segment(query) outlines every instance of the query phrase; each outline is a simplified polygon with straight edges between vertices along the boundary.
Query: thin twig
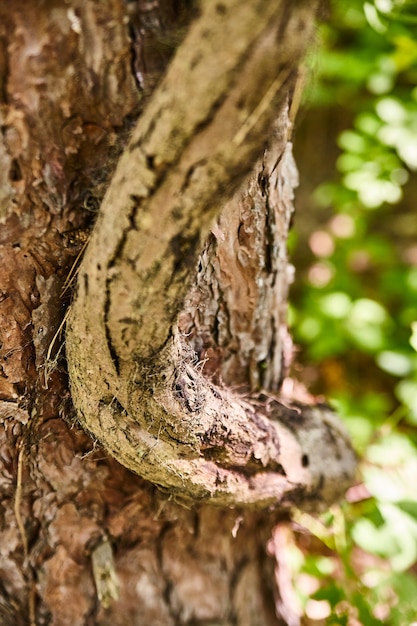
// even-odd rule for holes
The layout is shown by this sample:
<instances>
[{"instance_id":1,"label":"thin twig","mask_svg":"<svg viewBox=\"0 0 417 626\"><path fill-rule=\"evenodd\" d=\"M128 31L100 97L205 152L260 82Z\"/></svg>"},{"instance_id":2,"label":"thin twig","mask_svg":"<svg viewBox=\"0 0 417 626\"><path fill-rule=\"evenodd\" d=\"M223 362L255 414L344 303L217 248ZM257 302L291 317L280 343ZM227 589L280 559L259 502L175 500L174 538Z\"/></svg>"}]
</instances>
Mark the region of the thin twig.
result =
<instances>
[{"instance_id":1,"label":"thin twig","mask_svg":"<svg viewBox=\"0 0 417 626\"><path fill-rule=\"evenodd\" d=\"M33 573L29 563L29 556L28 541L23 520L21 513L21 509L23 490L23 465L25 452L23 442L20 442L18 458L17 471L16 491L15 495L14 510L17 525L21 536L24 554L24 559L26 567L29 573L29 580L28 582L30 587L28 601L28 607L30 626L36 626L35 600L36 592L33 577Z\"/></svg>"}]
</instances>

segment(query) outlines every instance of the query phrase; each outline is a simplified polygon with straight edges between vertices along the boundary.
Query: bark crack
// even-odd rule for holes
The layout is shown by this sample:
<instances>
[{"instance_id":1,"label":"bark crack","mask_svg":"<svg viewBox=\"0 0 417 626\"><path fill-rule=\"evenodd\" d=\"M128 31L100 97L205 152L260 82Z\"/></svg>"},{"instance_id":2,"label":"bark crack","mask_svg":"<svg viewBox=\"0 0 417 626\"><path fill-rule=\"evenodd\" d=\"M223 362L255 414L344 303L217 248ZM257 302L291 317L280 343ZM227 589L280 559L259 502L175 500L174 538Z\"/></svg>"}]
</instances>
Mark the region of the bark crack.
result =
<instances>
[{"instance_id":1,"label":"bark crack","mask_svg":"<svg viewBox=\"0 0 417 626\"><path fill-rule=\"evenodd\" d=\"M123 252L129 232L135 229L135 216L141 199L133 193L130 197L130 204L129 211L127 215L127 224L123 229L113 253L107 261L107 268L105 273L106 277L105 284L105 297L103 313L106 341L112 361L118 375L120 375L120 361L117 349L113 341L109 320L111 316L110 311L112 298L111 291L111 286L114 279L112 269L116 266L119 259L123 256Z\"/></svg>"}]
</instances>

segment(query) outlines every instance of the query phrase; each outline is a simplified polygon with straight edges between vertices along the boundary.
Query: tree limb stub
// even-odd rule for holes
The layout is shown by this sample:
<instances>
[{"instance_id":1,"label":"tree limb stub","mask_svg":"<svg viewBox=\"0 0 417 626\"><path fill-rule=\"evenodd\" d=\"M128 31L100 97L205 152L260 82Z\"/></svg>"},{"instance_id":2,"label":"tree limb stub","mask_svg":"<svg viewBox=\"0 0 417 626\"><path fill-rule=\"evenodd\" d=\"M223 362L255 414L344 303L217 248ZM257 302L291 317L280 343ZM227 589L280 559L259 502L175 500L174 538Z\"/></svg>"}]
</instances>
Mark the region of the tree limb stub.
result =
<instances>
[{"instance_id":1,"label":"tree limb stub","mask_svg":"<svg viewBox=\"0 0 417 626\"><path fill-rule=\"evenodd\" d=\"M315 4L230 0L220 3L202 3L200 18L195 21L136 128L111 183L80 270L78 287L67 328L67 351L73 398L81 422L121 463L142 476L180 496L225 505L296 505L314 507L339 497L354 472L354 455L343 431L327 408L303 407L288 409L272 398L243 398L208 381L200 372L193 353L175 329L177 317L183 305L201 246L216 215L265 149L272 122L285 105L294 86L297 69L313 30Z\"/></svg>"}]
</instances>

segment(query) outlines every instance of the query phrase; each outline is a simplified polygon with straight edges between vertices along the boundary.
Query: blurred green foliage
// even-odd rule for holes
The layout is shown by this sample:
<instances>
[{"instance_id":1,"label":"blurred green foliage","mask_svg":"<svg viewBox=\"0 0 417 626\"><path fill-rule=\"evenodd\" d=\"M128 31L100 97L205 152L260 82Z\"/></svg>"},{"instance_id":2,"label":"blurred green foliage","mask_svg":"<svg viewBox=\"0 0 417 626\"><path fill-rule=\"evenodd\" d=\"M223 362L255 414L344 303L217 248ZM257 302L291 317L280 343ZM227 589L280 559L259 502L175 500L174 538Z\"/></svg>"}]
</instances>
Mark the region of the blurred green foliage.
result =
<instances>
[{"instance_id":1,"label":"blurred green foliage","mask_svg":"<svg viewBox=\"0 0 417 626\"><path fill-rule=\"evenodd\" d=\"M308 624L325 624L410 626L417 623L417 201L417 59L417 3L413 0L333 0L330 19L321 27L320 50L315 61L315 84L308 93L309 107L339 107L353 123L338 136L337 178L322 183L315 191L313 201L328 217L309 237L310 260L294 290L291 321L301 363L313 365L319 373L313 385L316 393L326 395L344 418L361 458L358 484L348 492L347 502L327 513L320 521L304 515L297 522L320 541L306 549L294 548L293 570Z\"/></svg>"}]
</instances>

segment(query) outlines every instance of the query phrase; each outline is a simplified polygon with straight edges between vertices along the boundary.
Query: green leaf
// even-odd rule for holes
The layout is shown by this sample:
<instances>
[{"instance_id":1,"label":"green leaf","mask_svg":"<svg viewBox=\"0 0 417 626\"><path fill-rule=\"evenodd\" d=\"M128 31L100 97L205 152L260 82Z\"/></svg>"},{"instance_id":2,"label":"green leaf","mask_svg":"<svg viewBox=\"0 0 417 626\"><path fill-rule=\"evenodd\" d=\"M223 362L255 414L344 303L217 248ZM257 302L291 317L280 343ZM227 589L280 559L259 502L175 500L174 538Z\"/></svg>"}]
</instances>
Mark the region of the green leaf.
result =
<instances>
[{"instance_id":1,"label":"green leaf","mask_svg":"<svg viewBox=\"0 0 417 626\"><path fill-rule=\"evenodd\" d=\"M311 597L316 600L324 600L328 601L331 607L334 608L338 604L345 599L345 594L342 588L332 581L331 583L321 588L312 595Z\"/></svg>"},{"instance_id":2,"label":"green leaf","mask_svg":"<svg viewBox=\"0 0 417 626\"><path fill-rule=\"evenodd\" d=\"M413 363L411 358L406 354L398 352L385 350L387 351L381 351L376 357L376 362L381 369L395 376L399 376L400 377L408 375L413 369Z\"/></svg>"}]
</instances>

